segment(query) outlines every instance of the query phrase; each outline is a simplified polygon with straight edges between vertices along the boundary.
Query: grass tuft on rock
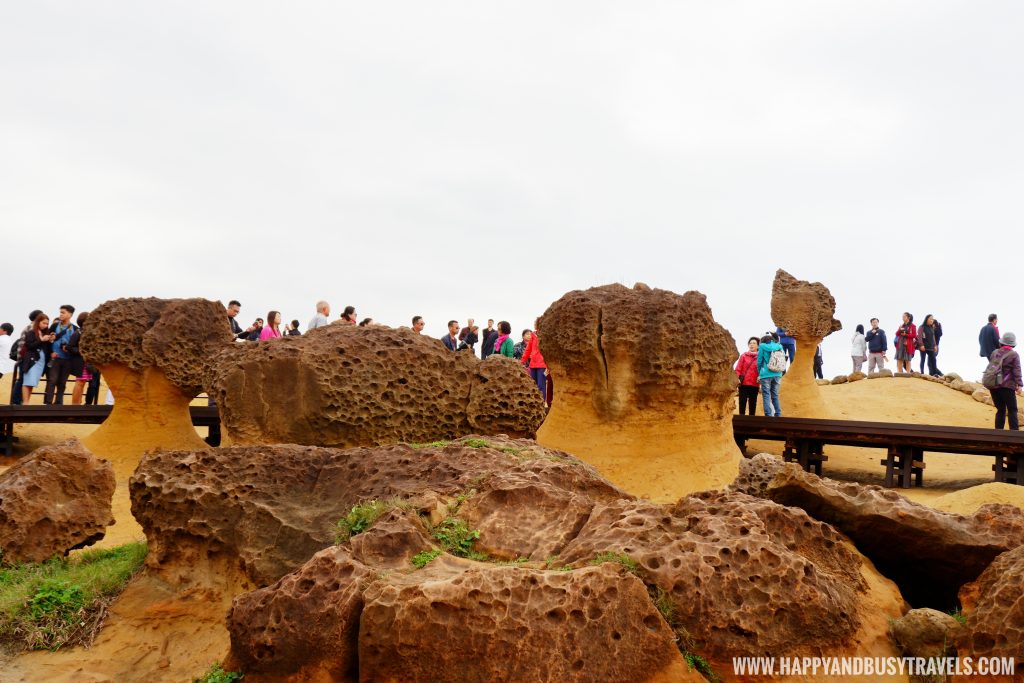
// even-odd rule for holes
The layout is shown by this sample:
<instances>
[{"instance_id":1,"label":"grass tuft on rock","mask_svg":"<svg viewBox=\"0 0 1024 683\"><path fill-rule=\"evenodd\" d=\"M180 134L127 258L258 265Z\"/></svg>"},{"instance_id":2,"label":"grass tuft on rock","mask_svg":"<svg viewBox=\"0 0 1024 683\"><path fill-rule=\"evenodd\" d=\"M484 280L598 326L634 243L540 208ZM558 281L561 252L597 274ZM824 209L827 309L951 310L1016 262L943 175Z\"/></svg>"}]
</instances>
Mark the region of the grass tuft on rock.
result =
<instances>
[{"instance_id":1,"label":"grass tuft on rock","mask_svg":"<svg viewBox=\"0 0 1024 683\"><path fill-rule=\"evenodd\" d=\"M147 552L146 543L140 542L112 548L84 552L71 559L56 557L41 563L27 563L0 569L0 643L10 650L37 649L56 650L64 646L89 645L101 627L109 605L141 567Z\"/></svg>"},{"instance_id":2,"label":"grass tuft on rock","mask_svg":"<svg viewBox=\"0 0 1024 683\"><path fill-rule=\"evenodd\" d=\"M636 574L639 569L639 563L624 553L617 553L608 551L600 554L591 560L589 564L597 566L607 562L618 563L632 573Z\"/></svg>"},{"instance_id":3,"label":"grass tuft on rock","mask_svg":"<svg viewBox=\"0 0 1024 683\"><path fill-rule=\"evenodd\" d=\"M243 674L224 670L220 662L215 662L205 674L203 677L194 679L192 683L234 683L243 679Z\"/></svg>"},{"instance_id":4,"label":"grass tuft on rock","mask_svg":"<svg viewBox=\"0 0 1024 683\"><path fill-rule=\"evenodd\" d=\"M355 506L341 519L336 523L335 532L336 543L340 544L361 533L367 529L383 514L396 506L397 502L393 500L381 501L375 499Z\"/></svg>"},{"instance_id":5,"label":"grass tuft on rock","mask_svg":"<svg viewBox=\"0 0 1024 683\"><path fill-rule=\"evenodd\" d=\"M422 569L424 567L443 553L443 551L439 549L433 549L418 553L411 558L412 563L416 569Z\"/></svg>"}]
</instances>

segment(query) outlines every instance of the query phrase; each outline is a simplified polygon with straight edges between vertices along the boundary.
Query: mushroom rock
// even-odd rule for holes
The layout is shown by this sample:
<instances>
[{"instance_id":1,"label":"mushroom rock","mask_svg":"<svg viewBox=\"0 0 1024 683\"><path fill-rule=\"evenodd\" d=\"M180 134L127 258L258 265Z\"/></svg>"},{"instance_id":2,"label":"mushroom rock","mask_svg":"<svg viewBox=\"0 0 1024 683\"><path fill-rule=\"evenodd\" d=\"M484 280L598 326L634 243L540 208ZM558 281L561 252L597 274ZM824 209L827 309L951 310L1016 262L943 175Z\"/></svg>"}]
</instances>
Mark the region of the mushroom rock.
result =
<instances>
[{"instance_id":1,"label":"mushroom rock","mask_svg":"<svg viewBox=\"0 0 1024 683\"><path fill-rule=\"evenodd\" d=\"M403 328L331 325L297 337L287 337L260 344L233 345L222 351L210 369L208 384L219 406L222 425L233 445L280 443L342 447L369 446L401 442L430 442L474 434L532 437L543 419L545 405L534 383L514 360L498 357L482 360L467 352L450 352L440 341Z\"/></svg>"},{"instance_id":2,"label":"mushroom rock","mask_svg":"<svg viewBox=\"0 0 1024 683\"><path fill-rule=\"evenodd\" d=\"M776 273L772 289L771 314L774 323L795 338L798 349L794 362L783 379L780 396L783 415L809 417L821 415L823 403L821 391L814 380L813 363L816 348L826 336L842 329L842 323L833 317L835 310L835 300L828 289L821 283L798 280L780 268Z\"/></svg>"},{"instance_id":3,"label":"mushroom rock","mask_svg":"<svg viewBox=\"0 0 1024 683\"><path fill-rule=\"evenodd\" d=\"M94 453L111 460L119 477L127 476L133 471L142 453L153 448L198 449L207 447L193 426L188 405L201 391L207 365L219 349L230 345L232 338L222 303L201 299L124 298L105 302L92 312L83 332L81 346L85 358L100 369L116 401L111 414L97 430L83 440L84 445Z\"/></svg>"},{"instance_id":4,"label":"mushroom rock","mask_svg":"<svg viewBox=\"0 0 1024 683\"><path fill-rule=\"evenodd\" d=\"M736 476L740 457L731 426L736 378L731 368L737 357L736 344L730 333L715 321L704 295L693 290L682 295L637 283L632 289L616 284L567 293L548 308L539 322L539 337L555 388L553 405L537 436L539 443L574 454L596 466L604 476L633 493L665 502L687 493L725 486Z\"/></svg>"}]
</instances>

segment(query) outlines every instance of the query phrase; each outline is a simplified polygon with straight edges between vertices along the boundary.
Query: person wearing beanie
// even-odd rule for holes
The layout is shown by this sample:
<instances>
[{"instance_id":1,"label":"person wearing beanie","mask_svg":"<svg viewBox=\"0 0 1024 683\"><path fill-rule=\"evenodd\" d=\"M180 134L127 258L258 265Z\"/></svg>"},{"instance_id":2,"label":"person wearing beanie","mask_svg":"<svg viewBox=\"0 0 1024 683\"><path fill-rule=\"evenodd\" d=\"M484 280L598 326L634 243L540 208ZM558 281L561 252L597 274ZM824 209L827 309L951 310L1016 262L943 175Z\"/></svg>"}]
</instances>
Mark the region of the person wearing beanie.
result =
<instances>
[{"instance_id":1,"label":"person wearing beanie","mask_svg":"<svg viewBox=\"0 0 1024 683\"><path fill-rule=\"evenodd\" d=\"M1000 374L998 383L995 388L990 388L990 393L996 408L995 429L1003 429L1005 422L1009 421L1009 430L1019 430L1016 396L1021 394L1023 388L1021 361L1019 355L1015 350L1016 342L1015 334L1011 332L1005 332L999 339L999 348L993 351L990 358L991 363L1000 363Z\"/></svg>"}]
</instances>

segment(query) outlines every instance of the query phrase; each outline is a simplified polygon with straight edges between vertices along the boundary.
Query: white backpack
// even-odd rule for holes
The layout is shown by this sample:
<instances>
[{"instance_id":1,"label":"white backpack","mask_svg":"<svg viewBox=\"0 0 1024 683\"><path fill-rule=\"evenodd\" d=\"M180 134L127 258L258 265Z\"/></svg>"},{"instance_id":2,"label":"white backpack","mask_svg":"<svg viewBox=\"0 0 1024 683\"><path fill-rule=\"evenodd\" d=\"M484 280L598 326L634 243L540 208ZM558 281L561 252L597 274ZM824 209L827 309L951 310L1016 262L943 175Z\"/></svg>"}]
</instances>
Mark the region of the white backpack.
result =
<instances>
[{"instance_id":1,"label":"white backpack","mask_svg":"<svg viewBox=\"0 0 1024 683\"><path fill-rule=\"evenodd\" d=\"M786 371L786 356L784 350L780 348L771 352L766 366L769 371L783 373Z\"/></svg>"}]
</instances>

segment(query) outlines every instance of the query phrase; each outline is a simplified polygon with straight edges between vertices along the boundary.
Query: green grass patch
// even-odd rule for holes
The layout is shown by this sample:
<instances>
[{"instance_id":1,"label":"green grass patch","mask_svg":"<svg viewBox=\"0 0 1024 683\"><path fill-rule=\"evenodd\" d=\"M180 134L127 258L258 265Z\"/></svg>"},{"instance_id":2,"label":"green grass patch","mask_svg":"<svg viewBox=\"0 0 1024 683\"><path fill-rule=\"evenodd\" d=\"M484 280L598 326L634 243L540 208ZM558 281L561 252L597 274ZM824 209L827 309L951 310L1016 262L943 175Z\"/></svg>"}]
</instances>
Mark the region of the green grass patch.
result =
<instances>
[{"instance_id":1,"label":"green grass patch","mask_svg":"<svg viewBox=\"0 0 1024 683\"><path fill-rule=\"evenodd\" d=\"M446 552L456 556L481 561L487 561L487 555L476 551L474 547L475 541L480 538L480 531L475 529L469 529L468 525L464 520L454 517L448 517L432 529L432 535L442 546Z\"/></svg>"},{"instance_id":2,"label":"green grass patch","mask_svg":"<svg viewBox=\"0 0 1024 683\"><path fill-rule=\"evenodd\" d=\"M147 551L145 543L139 542L108 549L87 551L71 559L56 557L42 563L28 563L0 569L0 642L13 649L56 649L69 645L89 644L100 628L108 606L141 567Z\"/></svg>"},{"instance_id":3,"label":"green grass patch","mask_svg":"<svg viewBox=\"0 0 1024 683\"><path fill-rule=\"evenodd\" d=\"M958 607L949 613L959 624L963 625L967 625L967 618L961 611L960 607Z\"/></svg>"},{"instance_id":4,"label":"green grass patch","mask_svg":"<svg viewBox=\"0 0 1024 683\"><path fill-rule=\"evenodd\" d=\"M598 555L590 561L589 565L599 565L607 562L611 562L619 564L634 574L638 572L639 568L639 564L634 560L624 553L605 552Z\"/></svg>"},{"instance_id":5,"label":"green grass patch","mask_svg":"<svg viewBox=\"0 0 1024 683\"><path fill-rule=\"evenodd\" d=\"M224 670L220 662L215 662L205 674L200 678L194 679L192 683L234 683L243 679L243 674Z\"/></svg>"},{"instance_id":6,"label":"green grass patch","mask_svg":"<svg viewBox=\"0 0 1024 683\"><path fill-rule=\"evenodd\" d=\"M443 553L444 552L438 548L418 553L411 558L412 563L416 569L422 569L424 567Z\"/></svg>"},{"instance_id":7,"label":"green grass patch","mask_svg":"<svg viewBox=\"0 0 1024 683\"><path fill-rule=\"evenodd\" d=\"M441 440L437 441L421 443L413 443L407 444L412 448L416 449L436 447L444 447L449 445L453 442L449 440Z\"/></svg>"},{"instance_id":8,"label":"green grass patch","mask_svg":"<svg viewBox=\"0 0 1024 683\"><path fill-rule=\"evenodd\" d=\"M473 448L488 448L502 452L507 454L518 455L527 449L521 447L507 446L501 446L488 441L484 439L474 438L470 438L460 442L465 446Z\"/></svg>"},{"instance_id":9,"label":"green grass patch","mask_svg":"<svg viewBox=\"0 0 1024 683\"><path fill-rule=\"evenodd\" d=\"M380 501L376 499L354 506L348 514L336 523L335 534L336 542L340 544L361 533L370 527L381 515L397 506L398 502L394 500Z\"/></svg>"},{"instance_id":10,"label":"green grass patch","mask_svg":"<svg viewBox=\"0 0 1024 683\"><path fill-rule=\"evenodd\" d=\"M684 650L682 653L685 661L691 670L695 670L699 673L706 679L712 683L717 683L721 680L712 669L710 665L706 659L700 655L689 651Z\"/></svg>"}]
</instances>

